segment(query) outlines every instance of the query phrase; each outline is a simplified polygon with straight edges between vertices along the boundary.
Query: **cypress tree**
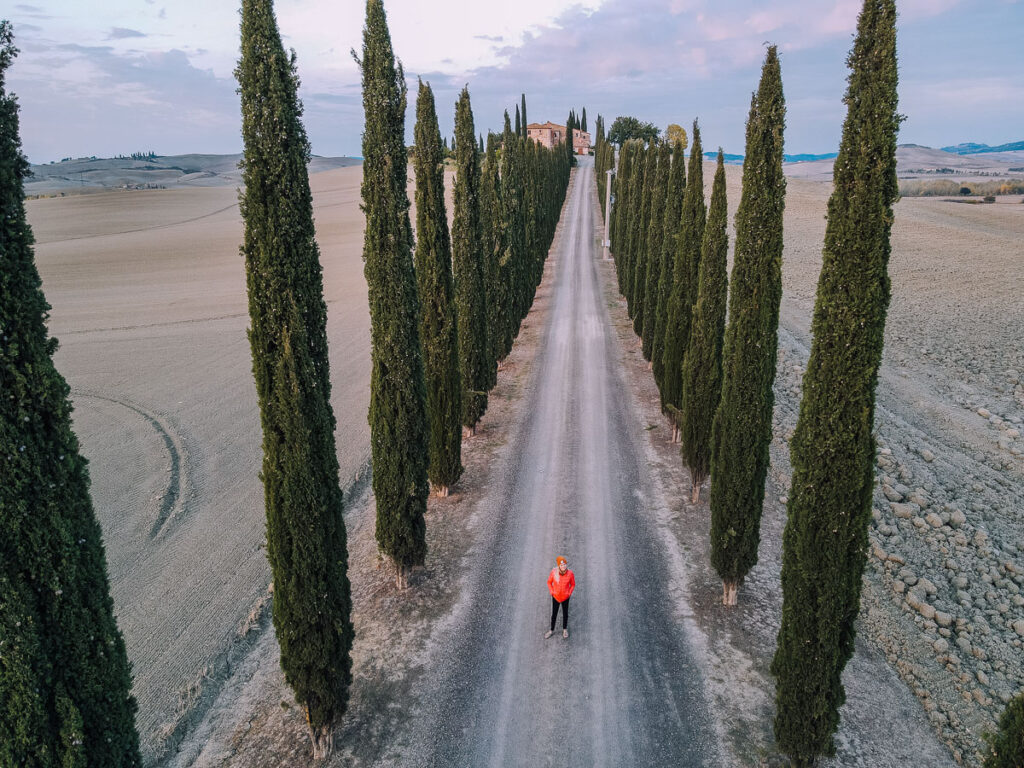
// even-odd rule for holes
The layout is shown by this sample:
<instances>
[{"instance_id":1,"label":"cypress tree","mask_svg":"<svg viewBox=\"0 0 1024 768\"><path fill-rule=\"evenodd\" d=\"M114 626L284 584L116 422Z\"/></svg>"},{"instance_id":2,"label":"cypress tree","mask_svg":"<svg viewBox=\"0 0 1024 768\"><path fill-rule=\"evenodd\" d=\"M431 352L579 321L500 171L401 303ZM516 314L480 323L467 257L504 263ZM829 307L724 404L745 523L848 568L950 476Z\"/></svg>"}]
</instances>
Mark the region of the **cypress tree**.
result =
<instances>
[{"instance_id":1,"label":"cypress tree","mask_svg":"<svg viewBox=\"0 0 1024 768\"><path fill-rule=\"evenodd\" d=\"M681 453L692 479L692 502L697 504L700 488L710 472L712 424L721 394L723 337L726 310L728 237L727 232L727 207L724 157L720 147L707 224L704 231L698 285L698 298L693 311L690 338L683 365L683 402L681 426Z\"/></svg>"},{"instance_id":2,"label":"cypress tree","mask_svg":"<svg viewBox=\"0 0 1024 768\"><path fill-rule=\"evenodd\" d=\"M523 133L519 106L516 106L515 111L515 135L518 137L522 137Z\"/></svg>"},{"instance_id":3,"label":"cypress tree","mask_svg":"<svg viewBox=\"0 0 1024 768\"><path fill-rule=\"evenodd\" d=\"M587 133L587 121L586 110L585 105L582 109L581 122L580 126L580 130Z\"/></svg>"},{"instance_id":4,"label":"cypress tree","mask_svg":"<svg viewBox=\"0 0 1024 768\"><path fill-rule=\"evenodd\" d=\"M663 397L666 409L673 423L672 441L678 440L682 402L682 363L689 341L693 305L696 300L701 246L706 215L703 188L703 156L699 127L695 119L687 183L683 199L673 272L673 282L669 299L664 348Z\"/></svg>"},{"instance_id":5,"label":"cypress tree","mask_svg":"<svg viewBox=\"0 0 1024 768\"><path fill-rule=\"evenodd\" d=\"M483 236L487 306L488 369L487 386L488 391L495 386L497 378L497 363L501 359L504 335L503 312L503 297L507 288L502 279L501 259L504 253L502 223L502 209L500 167L497 151L498 139L495 134L489 132L485 159L482 169L482 182L481 225Z\"/></svg>"},{"instance_id":6,"label":"cypress tree","mask_svg":"<svg viewBox=\"0 0 1024 768\"><path fill-rule=\"evenodd\" d=\"M481 156L485 154L486 150L484 140L482 132L479 136L479 144L478 149Z\"/></svg>"},{"instance_id":7,"label":"cypress tree","mask_svg":"<svg viewBox=\"0 0 1024 768\"><path fill-rule=\"evenodd\" d=\"M644 180L640 202L637 238L635 244L635 267L633 281L634 309L633 325L635 333L640 336L643 332L645 297L648 267L648 246L650 238L650 224L653 214L651 202L656 183L658 151L655 145L652 141L645 153Z\"/></svg>"},{"instance_id":8,"label":"cypress tree","mask_svg":"<svg viewBox=\"0 0 1024 768\"><path fill-rule=\"evenodd\" d=\"M983 768L1019 768L1024 765L1024 693L1016 696L1007 706L999 721L999 731L994 735L985 734L988 748Z\"/></svg>"},{"instance_id":9,"label":"cypress tree","mask_svg":"<svg viewBox=\"0 0 1024 768\"><path fill-rule=\"evenodd\" d=\"M791 448L793 479L783 543L783 608L777 651L771 668L777 679L775 733L779 746L797 765L809 765L818 755L834 753L833 736L845 696L840 674L854 651L855 626L867 549L874 480L874 425L875 391L883 347L885 318L890 296L888 269L893 204L898 195L895 153L899 119L897 105L896 10L894 0L865 0L848 63L851 71L845 100L848 110L835 168L812 329L811 352L803 383L803 397Z\"/></svg>"},{"instance_id":10,"label":"cypress tree","mask_svg":"<svg viewBox=\"0 0 1024 768\"><path fill-rule=\"evenodd\" d=\"M444 198L444 171L441 139L433 94L429 85L420 80L417 101L417 120L414 128L416 201L416 228L415 271L420 302L420 339L422 344L428 421L428 477L437 495L444 497L462 473L461 448L462 385L460 377L457 317L452 271L452 254Z\"/></svg>"},{"instance_id":11,"label":"cypress tree","mask_svg":"<svg viewBox=\"0 0 1024 768\"><path fill-rule=\"evenodd\" d=\"M499 263L500 271L501 329L499 359L504 359L510 352L522 318L523 272L525 257L525 229L523 217L523 179L519 138L512 130L506 112L501 161L501 220L503 252Z\"/></svg>"},{"instance_id":12,"label":"cypress tree","mask_svg":"<svg viewBox=\"0 0 1024 768\"><path fill-rule=\"evenodd\" d=\"M245 230L241 252L245 258L251 327L249 334L262 425L264 457L261 471L267 518L267 551L274 582L273 621L280 646L282 669L305 713L316 758L331 754L333 726L346 711L351 675L350 651L353 638L345 529L331 404L325 304L307 168L311 153L301 117L295 59L285 55L270 0L243 0L240 61L236 71L242 102L244 191L239 199Z\"/></svg>"},{"instance_id":13,"label":"cypress tree","mask_svg":"<svg viewBox=\"0 0 1024 768\"><path fill-rule=\"evenodd\" d=\"M638 141L635 150L635 158L631 165L631 171L629 183L628 224L624 281L628 315L632 320L635 312L634 291L639 245L643 231L642 221L643 215L642 201L648 151L642 143Z\"/></svg>"},{"instance_id":14,"label":"cypress tree","mask_svg":"<svg viewBox=\"0 0 1024 768\"><path fill-rule=\"evenodd\" d=\"M573 132L575 128L574 120L575 120L573 112L571 110L567 119L566 130L566 151L570 168L575 166Z\"/></svg>"},{"instance_id":15,"label":"cypress tree","mask_svg":"<svg viewBox=\"0 0 1024 768\"><path fill-rule=\"evenodd\" d=\"M426 394L419 329L419 300L412 258L412 237L406 188L407 154L404 139L406 91L402 66L396 66L382 0L367 0L367 14L361 63L365 120L363 139L363 208L365 215L364 257L371 321L372 364L370 413L373 488L377 505L376 538L381 551L395 562L399 588L406 587L409 567L424 563L426 549L424 516L428 491Z\"/></svg>"},{"instance_id":16,"label":"cypress tree","mask_svg":"<svg viewBox=\"0 0 1024 768\"><path fill-rule=\"evenodd\" d=\"M636 145L628 140L620 149L618 160L618 167L613 177L614 193L615 200L612 213L611 230L612 249L615 263L620 295L624 293L625 283L624 277L626 266L626 251L628 240L629 181L632 170L633 151Z\"/></svg>"},{"instance_id":17,"label":"cypress tree","mask_svg":"<svg viewBox=\"0 0 1024 768\"><path fill-rule=\"evenodd\" d=\"M488 404L489 375L486 276L487 259L481 222L481 170L473 137L475 129L468 88L464 88L456 105L456 176L453 194L454 214L452 240L453 264L458 323L459 367L462 386L462 424L471 435Z\"/></svg>"},{"instance_id":18,"label":"cypress tree","mask_svg":"<svg viewBox=\"0 0 1024 768\"><path fill-rule=\"evenodd\" d=\"M663 411L666 407L664 381L664 352L669 302L672 290L677 237L681 217L682 203L686 187L686 166L683 143L677 140L672 150L672 160L665 199L664 222L661 244L660 263L660 272L657 291L655 322L651 353L652 371L660 392Z\"/></svg>"},{"instance_id":19,"label":"cypress tree","mask_svg":"<svg viewBox=\"0 0 1024 768\"><path fill-rule=\"evenodd\" d=\"M776 367L778 315L782 289L781 268L783 241L783 218L786 182L782 169L785 108L779 63L775 46L768 49L757 94L753 94L747 126L741 198L736 217L736 243L729 295L729 319L724 342L722 395L713 426L710 503L712 516L711 537L711 560L723 582L723 603L734 606L739 584L756 563L765 480L768 468L774 398L772 390Z\"/></svg>"},{"instance_id":20,"label":"cypress tree","mask_svg":"<svg viewBox=\"0 0 1024 768\"><path fill-rule=\"evenodd\" d=\"M662 272L662 261L661 256L666 198L670 173L671 147L668 142L663 142L658 146L657 171L651 198L647 244L648 264L646 272L646 283L644 287L644 307L643 326L640 331L642 339L642 351L646 360L651 361L654 348L654 339L659 296L659 284Z\"/></svg>"},{"instance_id":21,"label":"cypress tree","mask_svg":"<svg viewBox=\"0 0 1024 768\"><path fill-rule=\"evenodd\" d=\"M528 138L528 134L527 127L528 127L526 102L525 93L521 93L521 108L522 130L521 134L524 139Z\"/></svg>"},{"instance_id":22,"label":"cypress tree","mask_svg":"<svg viewBox=\"0 0 1024 768\"><path fill-rule=\"evenodd\" d=\"M10 23L0 20L0 337L0 450L4 465L0 494L0 766L118 768L141 766L134 716L136 710L126 649L114 617L101 531L89 495L89 474L72 427L69 387L52 362L58 341L47 334L48 307L34 259L33 238L24 207L24 183L30 167L21 150L17 100L6 89L6 72L17 53Z\"/></svg>"}]
</instances>

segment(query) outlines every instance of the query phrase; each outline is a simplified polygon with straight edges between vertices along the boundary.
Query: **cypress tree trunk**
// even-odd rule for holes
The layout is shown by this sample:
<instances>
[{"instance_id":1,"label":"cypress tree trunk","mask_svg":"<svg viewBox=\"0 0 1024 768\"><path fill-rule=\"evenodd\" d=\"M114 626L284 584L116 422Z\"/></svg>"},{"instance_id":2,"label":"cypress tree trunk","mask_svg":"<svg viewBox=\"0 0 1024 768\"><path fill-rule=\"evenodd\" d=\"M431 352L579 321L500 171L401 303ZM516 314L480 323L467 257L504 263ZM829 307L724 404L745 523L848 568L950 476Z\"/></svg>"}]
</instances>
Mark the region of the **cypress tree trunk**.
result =
<instances>
[{"instance_id":1,"label":"cypress tree trunk","mask_svg":"<svg viewBox=\"0 0 1024 768\"><path fill-rule=\"evenodd\" d=\"M721 394L723 336L726 310L728 241L726 185L723 154L720 147L707 224L704 231L698 286L698 298L694 308L689 345L683 362L683 401L681 431L681 453L692 479L692 503L698 503L700 489L710 470L712 424Z\"/></svg>"},{"instance_id":2,"label":"cypress tree trunk","mask_svg":"<svg viewBox=\"0 0 1024 768\"><path fill-rule=\"evenodd\" d=\"M657 169L657 149L653 141L645 152L644 179L638 212L639 216L635 247L636 254L633 281L634 311L633 320L634 331L638 336L642 335L644 319L645 294L648 268L648 251L650 223L652 219L651 201L656 181Z\"/></svg>"},{"instance_id":3,"label":"cypress tree trunk","mask_svg":"<svg viewBox=\"0 0 1024 768\"><path fill-rule=\"evenodd\" d=\"M812 330L812 347L803 385L804 394L791 448L793 479L783 543L783 609L777 651L771 668L777 679L775 734L780 748L798 765L810 764L819 755L834 753L833 737L845 695L840 676L854 649L855 626L867 548L874 479L874 426L875 392L884 339L884 324L890 296L888 269L893 204L898 195L895 154L899 117L897 110L896 8L894 0L864 0L849 64L851 71L845 100L848 110L835 169Z\"/></svg>"},{"instance_id":4,"label":"cypress tree trunk","mask_svg":"<svg viewBox=\"0 0 1024 768\"><path fill-rule=\"evenodd\" d=\"M735 604L738 586L757 561L760 522L768 464L774 396L772 388L776 370L778 314L782 288L781 268L786 181L782 169L785 107L778 59L775 46L768 49L757 94L753 96L748 120L741 199L736 216L736 243L729 295L729 317L724 346L722 395L713 427L710 501L712 517L711 538L711 560L723 582L724 603Z\"/></svg>"},{"instance_id":5,"label":"cypress tree trunk","mask_svg":"<svg viewBox=\"0 0 1024 768\"><path fill-rule=\"evenodd\" d=\"M426 551L424 516L428 491L427 472L427 421L422 351L419 334L419 300L411 253L412 239L406 183L407 154L404 142L406 91L401 66L396 68L382 0L368 0L361 65L365 116L362 198L366 221L364 256L371 321L372 363L370 412L373 487L377 505L376 538L381 550L396 564L398 587L406 587L409 568L423 563Z\"/></svg>"},{"instance_id":6,"label":"cypress tree trunk","mask_svg":"<svg viewBox=\"0 0 1024 768\"><path fill-rule=\"evenodd\" d=\"M88 492L89 472L72 428L68 385L52 363L58 340L47 336L48 308L34 260L33 239L24 208L24 180L29 174L29 164L21 152L17 101L6 89L6 72L16 54L10 22L0 21L0 215L0 393L0 453L4 465L0 492L0 766L71 766L87 768L134 768L141 765L134 716L136 708L124 642L116 624L109 589L102 535Z\"/></svg>"},{"instance_id":7,"label":"cypress tree trunk","mask_svg":"<svg viewBox=\"0 0 1024 768\"><path fill-rule=\"evenodd\" d=\"M659 271L656 304L655 321L651 353L652 372L660 393L663 412L666 408L664 380L664 352L667 324L668 309L672 288L678 229L680 224L682 204L686 186L686 167L683 143L677 140L673 149L664 209L664 221L659 260Z\"/></svg>"},{"instance_id":8,"label":"cypress tree trunk","mask_svg":"<svg viewBox=\"0 0 1024 768\"><path fill-rule=\"evenodd\" d=\"M476 425L486 410L488 401L489 377L486 272L487 255L484 248L481 220L481 170L476 145L473 138L475 130L468 88L464 88L456 105L456 176L453 197L454 210L452 248L458 324L459 364L462 387L462 424L470 435L474 434Z\"/></svg>"},{"instance_id":9,"label":"cypress tree trunk","mask_svg":"<svg viewBox=\"0 0 1024 768\"><path fill-rule=\"evenodd\" d=\"M662 142L658 150L656 177L650 203L650 216L646 249L648 261L644 291L644 306L643 325L639 332L642 338L642 352L646 360L652 361L659 296L659 284L662 272L662 260L661 256L664 231L665 206L670 172L671 148L668 142Z\"/></svg>"},{"instance_id":10,"label":"cypress tree trunk","mask_svg":"<svg viewBox=\"0 0 1024 768\"><path fill-rule=\"evenodd\" d=\"M682 402L682 363L689 341L692 308L696 298L701 246L706 215L703 188L703 154L699 129L696 119L693 126L693 142L690 158L688 180L684 195L674 263L672 289L669 297L665 339L663 400L673 425L672 442L678 440Z\"/></svg>"},{"instance_id":11,"label":"cypress tree trunk","mask_svg":"<svg viewBox=\"0 0 1024 768\"><path fill-rule=\"evenodd\" d=\"M417 286L421 302L420 335L423 350L428 422L428 477L437 495L444 498L462 473L461 448L462 383L460 378L456 304L452 274L452 255L444 199L444 172L442 147L433 94L429 85L420 81L417 102L417 119L414 131L417 223L417 244L415 254Z\"/></svg>"},{"instance_id":12,"label":"cypress tree trunk","mask_svg":"<svg viewBox=\"0 0 1024 768\"><path fill-rule=\"evenodd\" d=\"M485 159L482 169L482 186L481 223L483 235L487 305L488 370L487 391L496 386L498 362L501 358L504 331L503 316L503 298L506 288L502 280L501 260L504 250L503 242L501 186L497 151L498 141L496 135L489 132Z\"/></svg>"},{"instance_id":13,"label":"cypress tree trunk","mask_svg":"<svg viewBox=\"0 0 1024 768\"><path fill-rule=\"evenodd\" d=\"M239 201L245 229L241 252L245 258L251 327L249 334L263 433L264 456L261 470L267 518L267 551L274 582L273 618L285 677L305 712L316 759L331 754L333 727L346 711L351 675L350 652L353 636L346 542L330 394L325 305L307 169L310 149L302 123L295 61L284 53L270 0L243 0L240 61L236 71L241 93L244 149L242 165L244 189Z\"/></svg>"}]
</instances>

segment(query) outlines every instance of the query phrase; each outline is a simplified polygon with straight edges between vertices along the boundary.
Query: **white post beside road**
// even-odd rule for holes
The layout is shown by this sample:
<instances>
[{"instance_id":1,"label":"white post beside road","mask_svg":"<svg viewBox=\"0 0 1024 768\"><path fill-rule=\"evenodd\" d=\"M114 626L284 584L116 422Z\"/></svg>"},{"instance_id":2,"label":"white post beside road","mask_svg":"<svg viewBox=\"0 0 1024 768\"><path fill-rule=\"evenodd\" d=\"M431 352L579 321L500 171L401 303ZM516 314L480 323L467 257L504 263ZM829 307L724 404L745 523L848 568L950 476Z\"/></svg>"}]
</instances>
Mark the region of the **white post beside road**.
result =
<instances>
[{"instance_id":1,"label":"white post beside road","mask_svg":"<svg viewBox=\"0 0 1024 768\"><path fill-rule=\"evenodd\" d=\"M611 190L613 169L606 170L607 177L606 192L605 219L603 246L603 260L609 260L610 234L609 229L611 200L610 196Z\"/></svg>"}]
</instances>

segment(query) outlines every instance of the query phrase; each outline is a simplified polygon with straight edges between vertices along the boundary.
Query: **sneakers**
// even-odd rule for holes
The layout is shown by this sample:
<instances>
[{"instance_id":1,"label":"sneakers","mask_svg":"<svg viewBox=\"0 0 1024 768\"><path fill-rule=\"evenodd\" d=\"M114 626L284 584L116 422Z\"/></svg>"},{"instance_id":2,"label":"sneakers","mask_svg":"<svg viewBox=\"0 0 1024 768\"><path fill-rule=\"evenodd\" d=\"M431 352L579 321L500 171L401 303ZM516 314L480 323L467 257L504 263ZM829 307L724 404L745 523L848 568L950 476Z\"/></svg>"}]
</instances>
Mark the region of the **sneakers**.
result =
<instances>
[{"instance_id":1,"label":"sneakers","mask_svg":"<svg viewBox=\"0 0 1024 768\"><path fill-rule=\"evenodd\" d=\"M562 632L563 639L567 639L569 636L568 630L567 629L563 629L563 634Z\"/></svg>"},{"instance_id":2,"label":"sneakers","mask_svg":"<svg viewBox=\"0 0 1024 768\"><path fill-rule=\"evenodd\" d=\"M545 639L546 639L550 638L553 634L553 630L550 630L545 633L544 638Z\"/></svg>"}]
</instances>

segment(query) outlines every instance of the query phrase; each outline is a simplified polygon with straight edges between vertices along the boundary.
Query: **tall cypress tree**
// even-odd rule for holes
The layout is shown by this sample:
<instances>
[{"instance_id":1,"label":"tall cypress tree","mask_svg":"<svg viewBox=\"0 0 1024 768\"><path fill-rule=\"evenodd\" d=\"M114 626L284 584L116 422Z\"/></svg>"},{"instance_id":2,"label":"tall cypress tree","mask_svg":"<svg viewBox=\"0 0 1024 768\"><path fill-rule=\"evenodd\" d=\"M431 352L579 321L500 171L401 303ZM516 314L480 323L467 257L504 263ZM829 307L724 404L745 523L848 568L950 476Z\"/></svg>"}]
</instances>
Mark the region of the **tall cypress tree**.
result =
<instances>
[{"instance_id":1,"label":"tall cypress tree","mask_svg":"<svg viewBox=\"0 0 1024 768\"><path fill-rule=\"evenodd\" d=\"M503 312L503 296L507 289L502 279L501 260L504 254L502 220L502 208L500 170L500 162L498 158L498 136L489 132L485 159L482 167L481 194L481 225L483 237L487 307L488 371L486 390L493 389L497 380L497 364L501 358L504 335Z\"/></svg>"},{"instance_id":2,"label":"tall cypress tree","mask_svg":"<svg viewBox=\"0 0 1024 768\"><path fill-rule=\"evenodd\" d=\"M285 55L270 0L245 0L242 7L241 56L237 70L242 106L244 152L242 161L244 190L239 201L245 229L241 252L245 258L251 327L249 335L263 430L263 480L267 520L267 551L275 586L273 616L285 677L305 711L316 757L331 753L332 728L346 710L351 679L350 651L353 639L345 530L334 436L335 420L331 406L325 303L308 176L309 145L301 119L295 58Z\"/></svg>"},{"instance_id":3,"label":"tall cypress tree","mask_svg":"<svg viewBox=\"0 0 1024 768\"><path fill-rule=\"evenodd\" d=\"M840 676L854 649L855 626L867 549L874 480L874 419L876 382L883 348L885 319L890 296L888 269L893 204L898 196L895 153L898 128L895 0L865 0L848 64L851 70L845 100L848 110L835 168L812 329L811 352L803 383L803 397L791 448L793 478L783 543L783 608L777 651L771 668L777 679L775 733L779 746L798 765L809 765L818 755L834 753L833 737L845 695Z\"/></svg>"},{"instance_id":4,"label":"tall cypress tree","mask_svg":"<svg viewBox=\"0 0 1024 768\"><path fill-rule=\"evenodd\" d=\"M677 140L673 147L671 164L665 200L664 221L661 243L660 266L656 303L655 323L651 353L652 372L661 396L662 410L666 409L664 380L665 360L664 355L669 303L672 291L677 238L681 217L682 203L686 187L686 162L683 143Z\"/></svg>"},{"instance_id":5,"label":"tall cypress tree","mask_svg":"<svg viewBox=\"0 0 1024 768\"><path fill-rule=\"evenodd\" d=\"M721 393L723 336L726 312L728 239L726 185L723 154L720 147L707 223L704 232L698 284L698 298L694 307L689 344L683 362L683 402L681 426L681 453L692 479L692 503L698 502L700 488L710 472L712 424Z\"/></svg>"},{"instance_id":6,"label":"tall cypress tree","mask_svg":"<svg viewBox=\"0 0 1024 768\"><path fill-rule=\"evenodd\" d=\"M527 127L528 127L527 112L525 93L521 93L521 109L522 131L521 135L524 139L528 138L528 134Z\"/></svg>"},{"instance_id":7,"label":"tall cypress tree","mask_svg":"<svg viewBox=\"0 0 1024 768\"><path fill-rule=\"evenodd\" d=\"M486 274L487 258L481 221L481 170L476 146L473 138L475 130L468 88L463 88L456 106L456 175L453 196L454 214L452 240L453 264L458 323L459 365L462 388L462 425L473 435L477 423L487 408L489 383L489 352L487 312Z\"/></svg>"},{"instance_id":8,"label":"tall cypress tree","mask_svg":"<svg viewBox=\"0 0 1024 768\"><path fill-rule=\"evenodd\" d=\"M419 300L412 258L412 237L406 188L407 154L404 139L406 89L402 67L396 66L382 0L368 0L361 65L365 119L362 197L366 221L364 256L371 321L372 364L370 410L373 487L377 505L376 538L381 550L396 563L398 587L406 587L409 567L424 563L426 549L424 516L428 491L426 394L419 330Z\"/></svg>"},{"instance_id":9,"label":"tall cypress tree","mask_svg":"<svg viewBox=\"0 0 1024 768\"><path fill-rule=\"evenodd\" d=\"M624 292L627 302L627 314L632 319L635 312L634 290L639 247L643 232L642 220L643 216L643 191L647 165L648 149L638 140L635 149L635 158L631 165L629 185L628 222L624 284Z\"/></svg>"},{"instance_id":10,"label":"tall cypress tree","mask_svg":"<svg viewBox=\"0 0 1024 768\"><path fill-rule=\"evenodd\" d=\"M696 298L701 246L706 214L703 189L703 155L699 127L695 119L687 183L684 195L674 263L672 289L669 298L664 349L663 397L666 409L673 423L673 442L677 439L681 419L682 393L682 363L689 341L692 308Z\"/></svg>"},{"instance_id":11,"label":"tall cypress tree","mask_svg":"<svg viewBox=\"0 0 1024 768\"><path fill-rule=\"evenodd\" d=\"M420 329L427 399L428 433L428 477L438 496L447 496L450 488L462 474L461 449L462 384L460 376L457 316L452 271L452 254L444 198L444 172L442 146L433 94L429 85L420 80L417 101L417 120L414 128L417 240L415 255L415 270L421 310ZM474 151L470 140L469 152Z\"/></svg>"},{"instance_id":12,"label":"tall cypress tree","mask_svg":"<svg viewBox=\"0 0 1024 768\"><path fill-rule=\"evenodd\" d=\"M522 137L523 133L521 121L521 116L518 104L515 109L515 135L518 137Z\"/></svg>"},{"instance_id":13,"label":"tall cypress tree","mask_svg":"<svg viewBox=\"0 0 1024 768\"><path fill-rule=\"evenodd\" d=\"M758 91L753 95L747 124L741 198L737 212L734 264L730 282L728 322L724 343L722 395L713 426L710 503L712 516L711 560L723 582L723 600L726 605L736 604L738 586L756 563L765 480L768 467L774 397L772 388L776 370L778 314L782 288L781 268L786 180L782 171L785 109L780 67L775 46L767 51Z\"/></svg>"},{"instance_id":14,"label":"tall cypress tree","mask_svg":"<svg viewBox=\"0 0 1024 768\"><path fill-rule=\"evenodd\" d=\"M581 119L580 130L587 133L587 121L586 110L585 105L582 109Z\"/></svg>"},{"instance_id":15,"label":"tall cypress tree","mask_svg":"<svg viewBox=\"0 0 1024 768\"><path fill-rule=\"evenodd\" d=\"M612 247L620 295L624 293L625 287L626 253L628 242L629 186L636 143L628 141L621 146L618 158L618 166L613 178L615 200L612 213L611 232Z\"/></svg>"},{"instance_id":16,"label":"tall cypress tree","mask_svg":"<svg viewBox=\"0 0 1024 768\"><path fill-rule=\"evenodd\" d=\"M639 227L635 248L636 253L633 283L634 307L634 331L639 336L643 334L645 299L649 258L648 249L650 238L650 225L653 215L651 203L656 184L658 149L652 141L645 153L644 179L639 210Z\"/></svg>"},{"instance_id":17,"label":"tall cypress tree","mask_svg":"<svg viewBox=\"0 0 1024 768\"><path fill-rule=\"evenodd\" d=\"M659 284L662 273L662 240L664 236L664 220L670 172L671 154L671 145L666 141L659 144L657 163L657 171L651 198L647 245L648 262L644 292L644 307L643 326L640 332L642 339L642 351L646 360L651 361L654 348L654 339L659 296Z\"/></svg>"},{"instance_id":18,"label":"tall cypress tree","mask_svg":"<svg viewBox=\"0 0 1024 768\"><path fill-rule=\"evenodd\" d=\"M512 131L507 113L502 140L501 173L501 219L503 252L499 264L500 268L501 334L500 338L499 359L504 359L510 352L523 316L523 292L525 252L525 225L523 217L523 189L522 158L519 137Z\"/></svg>"},{"instance_id":19,"label":"tall cypress tree","mask_svg":"<svg viewBox=\"0 0 1024 768\"><path fill-rule=\"evenodd\" d=\"M109 589L101 530L90 501L88 470L72 428L69 387L52 362L58 341L47 334L48 307L34 260L33 238L24 207L24 182L30 167L21 152L17 100L6 91L6 72L16 54L10 22L0 21L0 335L0 453L4 464L0 492L0 766L118 768L142 766L134 723L136 704L130 693L131 677L124 642L116 624Z\"/></svg>"}]
</instances>

